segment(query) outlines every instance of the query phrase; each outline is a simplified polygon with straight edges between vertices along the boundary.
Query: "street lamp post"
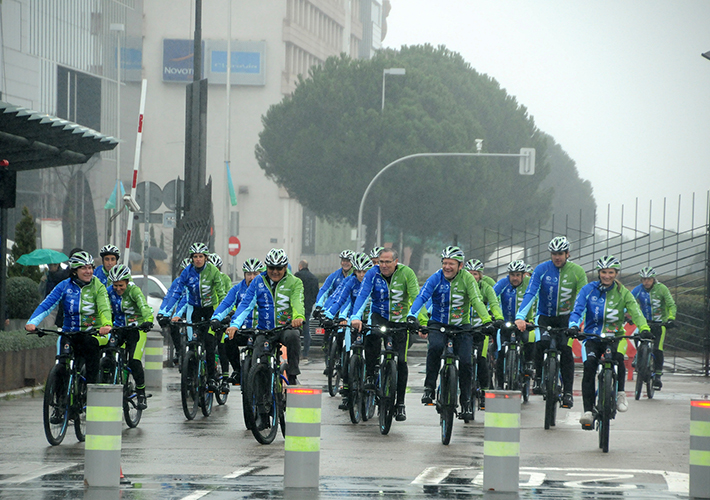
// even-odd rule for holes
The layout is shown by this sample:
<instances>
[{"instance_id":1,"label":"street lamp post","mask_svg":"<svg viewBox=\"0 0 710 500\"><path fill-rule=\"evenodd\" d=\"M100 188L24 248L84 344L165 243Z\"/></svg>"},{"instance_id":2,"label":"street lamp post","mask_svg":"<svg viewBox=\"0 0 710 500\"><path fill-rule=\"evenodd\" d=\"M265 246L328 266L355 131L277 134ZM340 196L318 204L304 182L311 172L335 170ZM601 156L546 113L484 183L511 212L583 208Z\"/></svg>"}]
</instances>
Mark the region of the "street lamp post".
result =
<instances>
[{"instance_id":1,"label":"street lamp post","mask_svg":"<svg viewBox=\"0 0 710 500\"><path fill-rule=\"evenodd\" d=\"M382 92L381 107L381 111L385 110L384 109L385 99L386 75L391 75L402 76L406 74L405 68L387 68L383 70Z\"/></svg>"},{"instance_id":2,"label":"street lamp post","mask_svg":"<svg viewBox=\"0 0 710 500\"><path fill-rule=\"evenodd\" d=\"M116 112L116 136L120 141L121 135L120 128L121 98L121 37L125 29L125 25L121 23L110 23L110 31L115 31L117 35L117 74L116 81L117 85ZM121 180L120 171L120 152L121 148L120 144L116 148L116 181L115 185L116 193L116 208L113 210L118 210L120 192L119 185ZM113 235L116 245L120 244L119 237L120 219L116 217L114 222L115 226Z\"/></svg>"},{"instance_id":3,"label":"street lamp post","mask_svg":"<svg viewBox=\"0 0 710 500\"><path fill-rule=\"evenodd\" d=\"M420 153L408 155L397 159L387 165L376 174L370 182L364 192L359 206L357 228L357 248L359 252L364 243L364 238L362 221L365 201L367 196L375 182L384 172L397 164L409 159L424 157L513 157L520 158L520 166L519 173L522 175L533 175L535 171L535 148L521 148L520 154L508 153Z\"/></svg>"}]
</instances>

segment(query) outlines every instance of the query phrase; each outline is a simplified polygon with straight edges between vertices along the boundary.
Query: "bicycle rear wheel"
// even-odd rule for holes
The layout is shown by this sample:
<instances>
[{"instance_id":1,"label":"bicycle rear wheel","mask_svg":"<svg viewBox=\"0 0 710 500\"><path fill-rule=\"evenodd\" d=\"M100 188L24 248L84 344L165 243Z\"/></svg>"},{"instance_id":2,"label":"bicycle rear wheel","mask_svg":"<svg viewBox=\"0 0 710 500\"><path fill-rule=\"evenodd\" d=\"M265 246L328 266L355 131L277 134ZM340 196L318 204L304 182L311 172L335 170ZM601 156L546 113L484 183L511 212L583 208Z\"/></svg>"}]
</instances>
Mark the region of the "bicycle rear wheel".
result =
<instances>
[{"instance_id":1,"label":"bicycle rear wheel","mask_svg":"<svg viewBox=\"0 0 710 500\"><path fill-rule=\"evenodd\" d=\"M240 373L241 379L241 384L242 406L244 422L246 429L249 430L253 427L253 412L247 394L248 377L251 366L251 355L249 354L242 360Z\"/></svg>"},{"instance_id":2,"label":"bicycle rear wheel","mask_svg":"<svg viewBox=\"0 0 710 500\"><path fill-rule=\"evenodd\" d=\"M374 389L363 389L363 405L362 420L365 421L369 420L373 418L377 409L378 404L377 399L377 391Z\"/></svg>"},{"instance_id":3,"label":"bicycle rear wheel","mask_svg":"<svg viewBox=\"0 0 710 500\"><path fill-rule=\"evenodd\" d=\"M395 407L396 389L396 367L394 361L385 361L381 368L380 375L379 415L379 426L381 434L386 435L390 430Z\"/></svg>"},{"instance_id":4,"label":"bicycle rear wheel","mask_svg":"<svg viewBox=\"0 0 710 500\"><path fill-rule=\"evenodd\" d=\"M218 390L214 394L215 399L220 406L226 404L229 394L228 392L222 392L222 381L226 379L226 377L222 376L217 380ZM222 368L217 368L220 369Z\"/></svg>"},{"instance_id":5,"label":"bicycle rear wheel","mask_svg":"<svg viewBox=\"0 0 710 500\"><path fill-rule=\"evenodd\" d=\"M654 380L655 382L655 359L650 349L649 349L647 365L646 389L648 399L652 399L655 394Z\"/></svg>"},{"instance_id":6,"label":"bicycle rear wheel","mask_svg":"<svg viewBox=\"0 0 710 500\"><path fill-rule=\"evenodd\" d=\"M181 377L181 394L183 411L185 416L188 420L193 420L196 415L199 402L198 385L199 380L198 361L193 350L189 350L183 354Z\"/></svg>"},{"instance_id":7,"label":"bicycle rear wheel","mask_svg":"<svg viewBox=\"0 0 710 500\"><path fill-rule=\"evenodd\" d=\"M364 378L362 358L358 355L354 355L350 357L348 374L349 382L349 391L348 408L352 424L358 424L362 418L363 408L363 387Z\"/></svg>"},{"instance_id":8,"label":"bicycle rear wheel","mask_svg":"<svg viewBox=\"0 0 710 500\"><path fill-rule=\"evenodd\" d=\"M86 379L86 370L85 365L82 364L77 370L76 378L76 392L74 395L74 420L75 434L79 442L84 442L86 433L86 419L87 393L88 389Z\"/></svg>"},{"instance_id":9,"label":"bicycle rear wheel","mask_svg":"<svg viewBox=\"0 0 710 500\"><path fill-rule=\"evenodd\" d=\"M328 386L328 391L331 397L335 397L338 393L340 382L340 372L338 368L340 357L340 350L338 344L338 336L334 333L330 338L330 344L328 350L327 374Z\"/></svg>"},{"instance_id":10,"label":"bicycle rear wheel","mask_svg":"<svg viewBox=\"0 0 710 500\"><path fill-rule=\"evenodd\" d=\"M253 414L253 420L254 424L251 429L253 435L258 442L262 444L268 444L272 443L278 431L279 418L276 399L273 390L274 384L272 378L273 375L269 367L262 363L258 363L252 367L249 376L247 387L247 394Z\"/></svg>"},{"instance_id":11,"label":"bicycle rear wheel","mask_svg":"<svg viewBox=\"0 0 710 500\"><path fill-rule=\"evenodd\" d=\"M557 360L555 356L548 356L543 367L544 378L543 378L545 406L545 415L544 428L547 430L556 424L556 413L558 401L558 380L559 376Z\"/></svg>"},{"instance_id":12,"label":"bicycle rear wheel","mask_svg":"<svg viewBox=\"0 0 710 500\"><path fill-rule=\"evenodd\" d=\"M132 372L127 370L125 381L123 387L123 411L126 424L131 428L135 428L141 420L143 410L138 408L136 387L136 383Z\"/></svg>"},{"instance_id":13,"label":"bicycle rear wheel","mask_svg":"<svg viewBox=\"0 0 710 500\"><path fill-rule=\"evenodd\" d=\"M646 344L642 342L639 346L636 357L636 368L637 376L635 386L635 392L634 394L635 400L639 400L643 390L643 386L647 376L648 376L648 372L646 364Z\"/></svg>"},{"instance_id":14,"label":"bicycle rear wheel","mask_svg":"<svg viewBox=\"0 0 710 500\"><path fill-rule=\"evenodd\" d=\"M45 435L50 445L55 446L60 444L63 440L66 434L68 423L68 411L66 405L66 391L65 370L63 365L55 364L49 372L45 386L43 406L43 418Z\"/></svg>"},{"instance_id":15,"label":"bicycle rear wheel","mask_svg":"<svg viewBox=\"0 0 710 500\"><path fill-rule=\"evenodd\" d=\"M201 372L200 382L198 386L199 404L201 411L204 417L210 416L212 409L215 394L209 391L206 382L207 378L206 367L206 363L203 357L200 366L202 367Z\"/></svg>"},{"instance_id":16,"label":"bicycle rear wheel","mask_svg":"<svg viewBox=\"0 0 710 500\"><path fill-rule=\"evenodd\" d=\"M440 392L438 400L440 404L440 415L441 437L443 445L448 445L451 440L456 404L458 379L457 381L456 367L452 364L442 368L440 376Z\"/></svg>"}]
</instances>

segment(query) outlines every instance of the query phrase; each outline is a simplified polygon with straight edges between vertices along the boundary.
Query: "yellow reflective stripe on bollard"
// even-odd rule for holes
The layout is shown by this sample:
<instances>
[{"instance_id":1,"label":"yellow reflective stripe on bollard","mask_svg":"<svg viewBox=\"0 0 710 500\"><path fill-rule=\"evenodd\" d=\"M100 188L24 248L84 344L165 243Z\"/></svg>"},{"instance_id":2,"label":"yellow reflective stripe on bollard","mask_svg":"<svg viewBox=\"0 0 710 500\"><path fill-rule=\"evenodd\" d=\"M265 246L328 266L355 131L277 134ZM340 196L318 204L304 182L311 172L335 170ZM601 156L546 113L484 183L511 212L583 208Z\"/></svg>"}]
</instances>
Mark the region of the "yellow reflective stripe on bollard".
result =
<instances>
[{"instance_id":1,"label":"yellow reflective stripe on bollard","mask_svg":"<svg viewBox=\"0 0 710 500\"><path fill-rule=\"evenodd\" d=\"M689 461L690 465L699 466L706 466L710 467L710 451L690 450L690 454Z\"/></svg>"},{"instance_id":2,"label":"yellow reflective stripe on bollard","mask_svg":"<svg viewBox=\"0 0 710 500\"><path fill-rule=\"evenodd\" d=\"M486 413L484 419L484 424L486 427L507 428L520 428L520 413Z\"/></svg>"},{"instance_id":3,"label":"yellow reflective stripe on bollard","mask_svg":"<svg viewBox=\"0 0 710 500\"><path fill-rule=\"evenodd\" d=\"M502 457L518 457L520 454L520 443L518 442L485 441L484 442L484 455Z\"/></svg>"},{"instance_id":4,"label":"yellow reflective stripe on bollard","mask_svg":"<svg viewBox=\"0 0 710 500\"><path fill-rule=\"evenodd\" d=\"M305 437L287 436L285 437L285 451L308 452L318 452L320 449L320 437Z\"/></svg>"},{"instance_id":5,"label":"yellow reflective stripe on bollard","mask_svg":"<svg viewBox=\"0 0 710 500\"><path fill-rule=\"evenodd\" d=\"M106 451L112 451L121 450L121 436L91 435L86 435L85 442L85 450Z\"/></svg>"},{"instance_id":6,"label":"yellow reflective stripe on bollard","mask_svg":"<svg viewBox=\"0 0 710 500\"><path fill-rule=\"evenodd\" d=\"M296 423L321 423L321 408L305 408L287 407L285 414L285 422Z\"/></svg>"},{"instance_id":7,"label":"yellow reflective stripe on bollard","mask_svg":"<svg viewBox=\"0 0 710 500\"><path fill-rule=\"evenodd\" d=\"M94 422L114 422L122 420L122 407L104 406L87 406L87 411L86 420Z\"/></svg>"},{"instance_id":8,"label":"yellow reflective stripe on bollard","mask_svg":"<svg viewBox=\"0 0 710 500\"><path fill-rule=\"evenodd\" d=\"M706 437L710 437L710 421L707 422L703 421L690 421L690 436Z\"/></svg>"},{"instance_id":9,"label":"yellow reflective stripe on bollard","mask_svg":"<svg viewBox=\"0 0 710 500\"><path fill-rule=\"evenodd\" d=\"M145 350L145 354L148 355L162 355L163 351L163 347L146 347Z\"/></svg>"},{"instance_id":10,"label":"yellow reflective stripe on bollard","mask_svg":"<svg viewBox=\"0 0 710 500\"><path fill-rule=\"evenodd\" d=\"M145 362L144 365L144 369L153 370L162 370L163 366L163 362Z\"/></svg>"}]
</instances>

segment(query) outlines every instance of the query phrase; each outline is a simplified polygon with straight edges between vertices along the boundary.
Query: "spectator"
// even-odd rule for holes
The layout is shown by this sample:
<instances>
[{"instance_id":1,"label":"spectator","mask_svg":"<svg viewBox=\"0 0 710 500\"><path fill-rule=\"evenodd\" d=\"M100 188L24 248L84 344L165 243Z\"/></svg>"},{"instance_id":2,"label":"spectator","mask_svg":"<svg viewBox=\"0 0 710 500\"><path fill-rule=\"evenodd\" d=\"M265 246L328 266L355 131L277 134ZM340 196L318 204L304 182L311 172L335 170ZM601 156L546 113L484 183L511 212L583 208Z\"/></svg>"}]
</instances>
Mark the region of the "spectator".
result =
<instances>
[{"instance_id":1,"label":"spectator","mask_svg":"<svg viewBox=\"0 0 710 500\"><path fill-rule=\"evenodd\" d=\"M304 292L304 299L305 319L303 331L304 338L303 345L303 356L301 361L304 365L308 363L308 355L311 342L311 338L309 320L313 306L314 306L319 288L318 280L313 273L311 273L308 267L308 262L302 259L299 263L299 271L294 275L303 282Z\"/></svg>"}]
</instances>

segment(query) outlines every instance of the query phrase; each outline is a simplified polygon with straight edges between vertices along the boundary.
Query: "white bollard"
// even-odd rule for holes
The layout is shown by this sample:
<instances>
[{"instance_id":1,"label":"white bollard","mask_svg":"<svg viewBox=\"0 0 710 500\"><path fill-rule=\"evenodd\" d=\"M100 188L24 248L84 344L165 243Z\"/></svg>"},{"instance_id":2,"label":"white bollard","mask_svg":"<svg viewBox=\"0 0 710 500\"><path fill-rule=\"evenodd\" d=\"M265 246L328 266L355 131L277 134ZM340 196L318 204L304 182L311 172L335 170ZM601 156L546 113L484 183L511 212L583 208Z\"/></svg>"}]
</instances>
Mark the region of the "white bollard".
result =
<instances>
[{"instance_id":1,"label":"white bollard","mask_svg":"<svg viewBox=\"0 0 710 500\"><path fill-rule=\"evenodd\" d=\"M509 492L517 492L519 488L520 425L521 392L517 391L486 391L485 395L486 399L484 426L484 450L483 487L484 491Z\"/></svg>"},{"instance_id":2,"label":"white bollard","mask_svg":"<svg viewBox=\"0 0 710 500\"><path fill-rule=\"evenodd\" d=\"M144 359L145 387L152 389L162 389L163 352L163 336L155 332L148 332L147 337Z\"/></svg>"},{"instance_id":3,"label":"white bollard","mask_svg":"<svg viewBox=\"0 0 710 500\"><path fill-rule=\"evenodd\" d=\"M285 412L285 445L284 488L300 488L319 489L319 473L322 390L302 387L287 388L287 406Z\"/></svg>"},{"instance_id":4,"label":"white bollard","mask_svg":"<svg viewBox=\"0 0 710 500\"><path fill-rule=\"evenodd\" d=\"M85 485L91 487L118 487L120 482L121 466L121 442L123 389L122 385L96 384L89 384L87 398L84 481Z\"/></svg>"},{"instance_id":5,"label":"white bollard","mask_svg":"<svg viewBox=\"0 0 710 500\"><path fill-rule=\"evenodd\" d=\"M689 499L710 499L710 399L691 399L690 426L689 483Z\"/></svg>"}]
</instances>

